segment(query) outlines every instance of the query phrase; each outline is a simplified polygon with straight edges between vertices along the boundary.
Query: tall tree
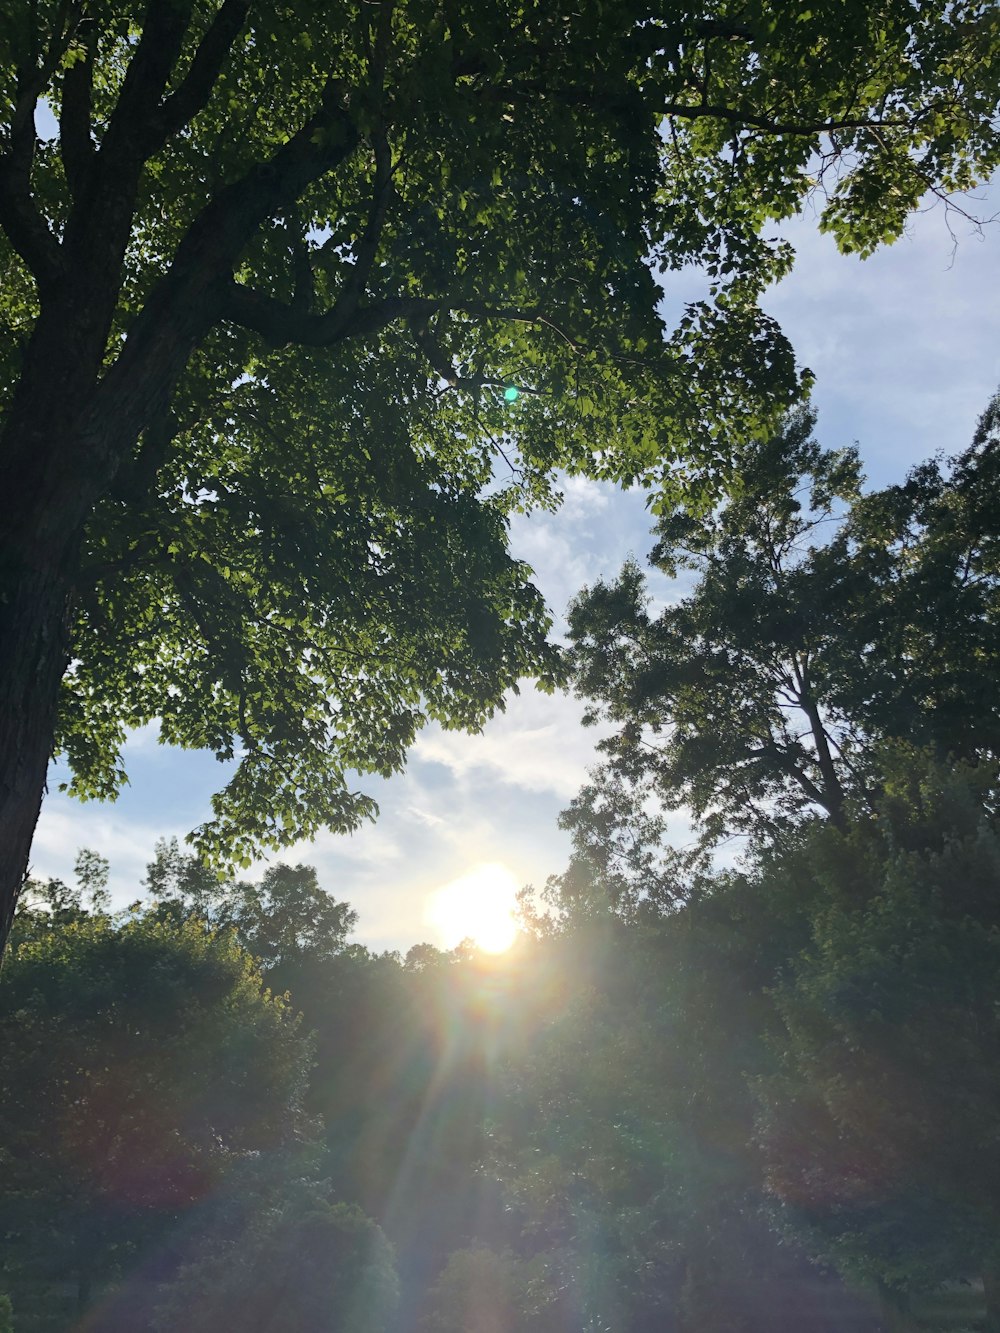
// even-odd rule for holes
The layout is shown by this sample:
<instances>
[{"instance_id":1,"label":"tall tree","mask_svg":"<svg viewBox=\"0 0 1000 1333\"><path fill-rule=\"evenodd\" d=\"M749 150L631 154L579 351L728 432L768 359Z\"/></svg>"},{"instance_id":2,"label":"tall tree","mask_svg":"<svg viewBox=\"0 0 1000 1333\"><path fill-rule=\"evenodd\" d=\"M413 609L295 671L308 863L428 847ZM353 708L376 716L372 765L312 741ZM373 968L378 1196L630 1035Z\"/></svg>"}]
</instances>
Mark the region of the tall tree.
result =
<instances>
[{"instance_id":1,"label":"tall tree","mask_svg":"<svg viewBox=\"0 0 1000 1333\"><path fill-rule=\"evenodd\" d=\"M161 913L181 920L193 915L209 923L216 930L233 929L241 947L257 960L269 985L280 993L294 985L303 969L322 965L341 953L358 917L349 904L337 901L320 886L314 867L279 863L269 867L259 882L219 879L194 856L182 853L176 839L160 840L148 867L144 886Z\"/></svg>"},{"instance_id":2,"label":"tall tree","mask_svg":"<svg viewBox=\"0 0 1000 1333\"><path fill-rule=\"evenodd\" d=\"M870 805L881 783L873 741L894 737L967 759L996 755L1000 746L997 633L1000 616L1000 505L997 500L1000 407L995 399L981 420L973 445L948 468L935 461L918 466L902 484L863 495L856 451L824 452L811 436L813 416L804 409L788 417L780 431L743 451L741 477L727 501L708 518L681 505L661 516L651 563L660 573L691 580L663 609L651 610L647 583L634 561L613 582L582 591L569 616L577 689L590 701L588 719L613 722L614 733L600 744L609 759L563 818L622 900L637 877L670 896L672 864L654 865L649 842L661 825L643 802L655 795L669 808L687 805L701 823L705 843L736 833L772 838L806 813L818 811L843 828L850 799Z\"/></svg>"},{"instance_id":3,"label":"tall tree","mask_svg":"<svg viewBox=\"0 0 1000 1333\"><path fill-rule=\"evenodd\" d=\"M211 1333L218 1328L238 1328L246 1333L277 1333L290 1328L308 1330L312 1333L382 1333L391 1326L399 1294L391 1248L378 1226L356 1207L324 1201L317 1190L300 1188L247 1221L242 1230L221 1240L210 1234L202 1252L167 1284L153 1326L164 1333L183 1328L193 1333Z\"/></svg>"},{"instance_id":4,"label":"tall tree","mask_svg":"<svg viewBox=\"0 0 1000 1333\"><path fill-rule=\"evenodd\" d=\"M301 1102L311 1051L286 1000L266 992L252 962L229 933L213 934L196 922L157 921L152 915L117 923L104 915L76 917L27 934L6 960L3 976L0 1058L4 1261L17 1271L76 1283L80 1308L87 1306L98 1284L118 1275L131 1256L219 1186L243 1162L275 1151L301 1137L304 1126Z\"/></svg>"},{"instance_id":5,"label":"tall tree","mask_svg":"<svg viewBox=\"0 0 1000 1333\"><path fill-rule=\"evenodd\" d=\"M782 969L771 992L782 1023L773 1040L778 1067L756 1083L759 1140L765 1157L768 1182L788 1229L849 1273L870 1279L906 1298L946 1281L983 1275L990 1328L1000 1326L997 1237L1000 1160L995 1129L1000 1102L998 1009L997 776L995 765L941 766L915 751L897 750L887 764L889 773L875 818L858 821L846 832L817 828L790 862L773 862L753 887L766 903L806 899L809 937Z\"/></svg>"},{"instance_id":6,"label":"tall tree","mask_svg":"<svg viewBox=\"0 0 1000 1333\"><path fill-rule=\"evenodd\" d=\"M347 773L395 771L423 718L476 727L521 675L553 679L543 605L505 543L509 507L544 491L553 465L647 483L721 460L720 428L742 431L765 397L787 401L796 379L787 345L755 304L761 285L789 264L787 251L759 239L767 218L791 214L814 188L828 192L823 224L862 253L896 234L924 190L949 191L986 176L997 160L997 14L985 0L816 7L788 22L782 5L682 7L586 0L568 17L542 3L417 0L275 6L248 0L46 0L31 7L7 0L0 25L0 270L2 274L0 648L0 945L10 926L53 746L69 757L79 795L112 794L123 780L119 752L126 728L159 717L163 739L241 760L199 837L215 857L284 844L323 825L347 829L374 810ZM668 268L705 261L714 299L687 311L665 341L649 258Z\"/></svg>"}]
</instances>

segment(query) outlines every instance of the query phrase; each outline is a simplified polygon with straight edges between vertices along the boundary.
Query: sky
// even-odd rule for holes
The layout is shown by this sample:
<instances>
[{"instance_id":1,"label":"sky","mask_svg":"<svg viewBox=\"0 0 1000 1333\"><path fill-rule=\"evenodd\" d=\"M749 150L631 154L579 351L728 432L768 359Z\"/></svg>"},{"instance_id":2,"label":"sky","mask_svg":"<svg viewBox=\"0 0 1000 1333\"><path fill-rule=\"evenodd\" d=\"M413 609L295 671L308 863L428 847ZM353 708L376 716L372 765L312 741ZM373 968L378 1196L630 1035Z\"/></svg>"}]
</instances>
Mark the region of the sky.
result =
<instances>
[{"instance_id":1,"label":"sky","mask_svg":"<svg viewBox=\"0 0 1000 1333\"><path fill-rule=\"evenodd\" d=\"M906 237L864 261L840 255L807 215L781 228L799 254L793 273L769 292L764 307L780 321L802 364L814 371L818 438L828 448L858 442L869 482L876 487L901 479L910 466L936 452L954 453L968 444L978 416L1000 383L1000 220L978 231L938 206L914 217ZM435 895L486 865L494 881L540 886L565 867L570 843L556 822L595 762L595 732L580 725L581 705L569 696L539 694L528 685L477 737L426 728L412 752L406 773L386 782L371 778L362 785L380 802L380 819L351 836L325 834L268 859L316 865L321 883L335 898L349 901L360 918L354 938L374 949L402 949L424 939L447 948L454 943L434 907ZM132 735L124 753L130 783L115 804L81 804L56 791L60 772L52 773L32 852L32 874L70 879L77 849L88 846L110 859L112 902L122 907L140 895L143 873L158 838L183 837L209 815L209 796L224 782L224 771L212 756L162 747L152 726ZM614 574L630 553L642 560L651 545L644 496L573 478L559 512L516 519L511 533L514 553L529 562L559 626L570 598L585 584ZM997 183L969 206L982 217L1000 210L1000 188ZM667 304L681 297L667 287ZM267 861L247 873L261 875Z\"/></svg>"}]
</instances>

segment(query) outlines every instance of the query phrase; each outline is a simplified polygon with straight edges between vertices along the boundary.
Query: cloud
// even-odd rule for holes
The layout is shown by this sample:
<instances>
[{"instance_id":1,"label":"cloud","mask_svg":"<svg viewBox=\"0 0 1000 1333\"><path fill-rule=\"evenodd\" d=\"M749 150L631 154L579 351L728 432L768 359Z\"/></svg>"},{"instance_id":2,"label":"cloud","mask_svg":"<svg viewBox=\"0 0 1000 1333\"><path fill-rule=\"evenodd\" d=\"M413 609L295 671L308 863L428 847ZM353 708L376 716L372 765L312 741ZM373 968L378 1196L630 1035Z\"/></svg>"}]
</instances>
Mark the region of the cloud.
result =
<instances>
[{"instance_id":1,"label":"cloud","mask_svg":"<svg viewBox=\"0 0 1000 1333\"><path fill-rule=\"evenodd\" d=\"M160 719L154 719L142 727L129 730L127 734L127 744L131 753L153 751L160 743Z\"/></svg>"},{"instance_id":2,"label":"cloud","mask_svg":"<svg viewBox=\"0 0 1000 1333\"><path fill-rule=\"evenodd\" d=\"M45 801L33 841L30 870L36 879L57 878L72 883L75 879L73 868L77 853L83 847L92 848L110 861L109 888L115 908L125 906L141 894L141 883L158 839L175 836L181 839L189 829L166 825L162 822L146 823L117 812L114 806L80 803L64 795L57 795Z\"/></svg>"},{"instance_id":3,"label":"cloud","mask_svg":"<svg viewBox=\"0 0 1000 1333\"><path fill-rule=\"evenodd\" d=\"M637 554L641 560L652 546L650 531L652 524L644 494L637 490L625 492L608 483L573 477L563 480L564 503L554 515L543 511L516 516L511 525L511 545L514 555L528 562L536 572L536 581L555 617L554 634L564 636L566 631L565 612L572 598L585 586L615 574L626 558Z\"/></svg>"},{"instance_id":4,"label":"cloud","mask_svg":"<svg viewBox=\"0 0 1000 1333\"><path fill-rule=\"evenodd\" d=\"M812 217L798 218L781 229L798 251L795 271L766 295L764 307L778 319L801 361L818 375L813 397L819 411L819 438L831 448L859 440L870 481L877 486L900 479L909 466L937 451L956 452L967 444L976 420L1000 380L1000 307L984 297L984 282L994 265L1000 224L991 224L982 235L959 221L953 238L943 209L937 208L914 220L904 237L865 260L839 255L831 236L819 234ZM995 211L1000 195L1000 184L980 193L980 213Z\"/></svg>"},{"instance_id":5,"label":"cloud","mask_svg":"<svg viewBox=\"0 0 1000 1333\"><path fill-rule=\"evenodd\" d=\"M509 698L506 712L492 719L478 737L445 731L433 725L421 734L411 760L416 765L433 763L445 766L453 776L462 780L478 777L515 787L525 792L547 792L568 800L577 792L595 758L596 729L581 727L582 702L563 694L548 696L527 688L523 694Z\"/></svg>"}]
</instances>

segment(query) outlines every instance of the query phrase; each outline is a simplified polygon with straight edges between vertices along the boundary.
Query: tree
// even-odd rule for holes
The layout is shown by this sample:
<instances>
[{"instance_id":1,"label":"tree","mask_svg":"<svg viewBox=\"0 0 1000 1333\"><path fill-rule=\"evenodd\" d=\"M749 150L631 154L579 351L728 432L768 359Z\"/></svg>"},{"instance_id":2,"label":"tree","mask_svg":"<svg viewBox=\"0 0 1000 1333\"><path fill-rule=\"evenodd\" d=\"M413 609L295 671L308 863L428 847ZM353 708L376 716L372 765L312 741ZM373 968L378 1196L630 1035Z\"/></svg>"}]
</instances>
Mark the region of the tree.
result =
<instances>
[{"instance_id":1,"label":"tree","mask_svg":"<svg viewBox=\"0 0 1000 1333\"><path fill-rule=\"evenodd\" d=\"M299 1191L251 1219L243 1232L221 1244L210 1236L206 1253L187 1265L168 1283L155 1325L165 1333L182 1328L193 1333L209 1333L220 1328L242 1329L243 1333L276 1333L289 1328L316 1333L384 1333L395 1310L398 1294L392 1251L379 1227L356 1207L326 1202L312 1191Z\"/></svg>"},{"instance_id":2,"label":"tree","mask_svg":"<svg viewBox=\"0 0 1000 1333\"><path fill-rule=\"evenodd\" d=\"M80 915L23 939L6 960L2 982L0 1077L4 1090L0 1115L4 1180L3 1226L8 1260L14 1268L76 1282L80 1307L88 1305L95 1284L116 1276L125 1259L216 1188L246 1159L282 1148L305 1128L300 1106L310 1054L287 1003L265 991L251 961L229 934L213 935L196 922L180 923L139 916L117 926L109 917Z\"/></svg>"},{"instance_id":3,"label":"tree","mask_svg":"<svg viewBox=\"0 0 1000 1333\"><path fill-rule=\"evenodd\" d=\"M986 177L996 162L996 13L988 3L819 7L788 23L780 6L703 10L586 0L569 19L544 4L292 4L281 10L249 0L49 0L37 6L8 5L1 25L0 272L3 276L0 489L6 500L0 580L0 944L9 929L53 748L69 759L76 794L110 796L123 780L119 751L126 729L158 717L162 739L240 761L198 837L205 853L241 859L328 826L345 830L374 811L349 772L392 773L425 717L476 728L523 675L551 683L557 670L541 600L505 545L509 508L545 493L553 466L646 483L724 462L722 440L760 420L762 399L787 402L796 385L790 351L755 299L790 256L760 238L767 219L793 213L815 189L828 192L823 224L861 253L894 236L925 189L944 193ZM649 259L668 269L703 259L714 289L664 340Z\"/></svg>"},{"instance_id":4,"label":"tree","mask_svg":"<svg viewBox=\"0 0 1000 1333\"><path fill-rule=\"evenodd\" d=\"M652 883L650 850L663 823L642 803L654 795L666 808L690 807L709 846L733 832L770 840L815 810L843 829L849 801L870 806L880 787L875 741L897 738L970 760L997 754L1000 746L997 633L1000 610L999 402L993 400L970 447L948 471L936 460L917 467L902 484L863 495L856 451L824 452L812 438L813 415L804 409L788 417L779 432L744 451L741 481L709 519L681 505L660 517L651 564L668 577L694 574L694 587L653 614L644 577L631 562L614 582L582 591L569 614L576 688L590 701L587 721L610 720L617 730L601 744L608 762L562 818L593 862L614 871L607 881L621 899L638 878L648 896ZM665 891L678 879L669 860L658 876Z\"/></svg>"},{"instance_id":5,"label":"tree","mask_svg":"<svg viewBox=\"0 0 1000 1333\"><path fill-rule=\"evenodd\" d=\"M509 1333L524 1328L522 1280L515 1257L507 1253L498 1253L482 1245L452 1253L430 1294L431 1307L421 1325L427 1333Z\"/></svg>"},{"instance_id":6,"label":"tree","mask_svg":"<svg viewBox=\"0 0 1000 1333\"><path fill-rule=\"evenodd\" d=\"M766 1207L764 1161L754 1134L754 1083L776 1066L768 1040L781 1026L769 990L808 939L808 912L789 875L766 894L759 879L732 873L700 876L685 902L654 918L619 915L570 895L559 928L545 940L535 969L559 977L539 1031L507 1060L491 1141L510 1210L523 1227L519 1248L549 1280L538 1292L555 1318L539 1327L624 1327L639 1333L771 1333L775 1329L814 1333L845 1327L874 1330L877 1320L828 1272L816 1270L804 1249L776 1229Z\"/></svg>"},{"instance_id":7,"label":"tree","mask_svg":"<svg viewBox=\"0 0 1000 1333\"><path fill-rule=\"evenodd\" d=\"M314 866L277 864L268 868L259 882L220 880L194 856L182 854L176 839L157 843L153 861L148 865L145 886L161 911L183 918L193 915L209 922L214 930L233 929L241 947L257 960L269 985L280 992L295 986L293 978L304 969L327 962L345 949L347 938L357 922L357 915L347 903L339 902L320 887Z\"/></svg>"},{"instance_id":8,"label":"tree","mask_svg":"<svg viewBox=\"0 0 1000 1333\"><path fill-rule=\"evenodd\" d=\"M767 1165L768 1184L787 1228L840 1267L906 1297L947 1281L983 1275L992 1327L1000 1318L996 1281L1000 1156L995 1129L1000 1103L997 961L1000 918L995 889L999 857L996 766L941 766L917 752L898 751L886 761L887 781L874 818L856 821L846 833L818 827L789 864L775 863L756 885L762 896L805 897L810 937L783 969L772 992L782 1025L773 1035L779 1065L757 1084L758 1134Z\"/></svg>"}]
</instances>

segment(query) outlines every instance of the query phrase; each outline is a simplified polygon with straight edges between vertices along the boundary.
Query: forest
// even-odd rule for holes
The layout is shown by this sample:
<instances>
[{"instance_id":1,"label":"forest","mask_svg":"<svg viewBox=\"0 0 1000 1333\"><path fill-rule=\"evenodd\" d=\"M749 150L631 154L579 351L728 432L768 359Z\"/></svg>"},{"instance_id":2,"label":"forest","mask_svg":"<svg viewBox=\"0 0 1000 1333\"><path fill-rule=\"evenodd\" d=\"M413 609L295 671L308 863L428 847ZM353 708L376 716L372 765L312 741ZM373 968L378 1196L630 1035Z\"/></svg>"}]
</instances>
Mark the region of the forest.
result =
<instances>
[{"instance_id":1,"label":"forest","mask_svg":"<svg viewBox=\"0 0 1000 1333\"><path fill-rule=\"evenodd\" d=\"M33 1330L397 1330L401 1333L555 1333L570 1329L740 1333L997 1328L1000 1068L1000 771L997 761L1000 576L1000 397L963 454L918 465L899 485L866 490L855 450L822 450L801 408L755 449L742 486L707 520L678 506L658 519L651 566L697 571L688 593L652 615L638 566L580 593L569 615L574 685L613 726L592 782L564 814L576 850L566 872L522 896L519 941L504 954L416 945L403 957L349 942L356 914L323 890L310 866L274 864L259 882L220 879L174 841L158 844L130 908L110 910L103 857L81 851L74 881L29 884L3 974L2 1225L8 1329ZM672 803L693 810L701 837L681 849L664 843L660 821ZM735 834L743 850L728 867L715 851Z\"/></svg>"},{"instance_id":2,"label":"forest","mask_svg":"<svg viewBox=\"0 0 1000 1333\"><path fill-rule=\"evenodd\" d=\"M892 1333L1000 1331L1000 487L1000 397L986 404L971 443L954 437L891 484L868 485L857 448L824 446L810 399L815 379L766 303L797 262L787 225L808 222L844 256L872 257L930 204L986 233L969 197L1000 169L1000 11L992 0L576 0L571 9L536 0L0 0L0 1333ZM572 850L563 871L521 892L514 943L378 950L352 939L364 904L288 851L374 822L382 783L399 780L421 733L480 735L522 689L582 699L600 760L560 818ZM55 794L107 804L129 787L130 741L153 730L164 749L211 756L221 778L186 842L151 836L146 868L123 899L104 851L85 840L71 876L34 873L40 813ZM576 590L564 635L513 535L525 515L556 514L572 482L644 496L653 546Z\"/></svg>"}]
</instances>

